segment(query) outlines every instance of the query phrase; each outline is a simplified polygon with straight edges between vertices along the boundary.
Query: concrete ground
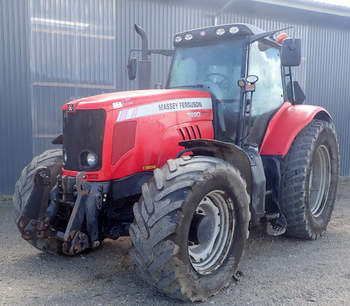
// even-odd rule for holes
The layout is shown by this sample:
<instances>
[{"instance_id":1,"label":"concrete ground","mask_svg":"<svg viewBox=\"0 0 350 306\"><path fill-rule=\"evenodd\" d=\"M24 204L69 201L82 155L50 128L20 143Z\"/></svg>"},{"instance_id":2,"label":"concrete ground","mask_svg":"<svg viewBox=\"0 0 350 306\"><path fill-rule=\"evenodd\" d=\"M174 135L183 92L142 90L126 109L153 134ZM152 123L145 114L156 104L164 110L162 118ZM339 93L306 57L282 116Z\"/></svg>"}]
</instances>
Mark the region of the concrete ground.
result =
<instances>
[{"instance_id":1,"label":"concrete ground","mask_svg":"<svg viewBox=\"0 0 350 306\"><path fill-rule=\"evenodd\" d=\"M0 305L26 304L31 305L168 305L181 304L158 293L138 278L129 257L130 240L126 238L115 241L108 240L104 242L103 247L95 251L72 258L51 256L38 251L21 239L12 219L12 204L8 201L0 201ZM251 235L245 256L240 267L243 274L240 282L236 283L201 305L350 305L350 179L342 179L340 186L335 210L327 234L317 241L307 242L284 238L271 238L255 230Z\"/></svg>"}]
</instances>

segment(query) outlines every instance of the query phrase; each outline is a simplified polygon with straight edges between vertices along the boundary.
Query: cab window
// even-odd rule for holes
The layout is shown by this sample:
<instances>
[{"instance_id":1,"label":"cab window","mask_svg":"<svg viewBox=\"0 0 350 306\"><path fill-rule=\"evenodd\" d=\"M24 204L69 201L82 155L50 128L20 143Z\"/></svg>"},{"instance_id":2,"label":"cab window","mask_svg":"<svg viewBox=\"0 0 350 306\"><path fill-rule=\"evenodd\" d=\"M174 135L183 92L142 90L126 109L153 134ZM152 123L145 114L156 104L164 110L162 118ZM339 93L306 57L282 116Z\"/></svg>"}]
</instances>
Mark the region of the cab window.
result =
<instances>
[{"instance_id":1,"label":"cab window","mask_svg":"<svg viewBox=\"0 0 350 306\"><path fill-rule=\"evenodd\" d=\"M254 97L252 109L253 116L255 116L263 114L279 108L283 102L283 90L281 73L280 56L278 49L261 42L256 42L251 45L250 51L249 70L249 75L258 75L259 80L256 84L256 92L254 93Z\"/></svg>"},{"instance_id":2,"label":"cab window","mask_svg":"<svg viewBox=\"0 0 350 306\"><path fill-rule=\"evenodd\" d=\"M281 66L280 63L280 54L278 49L266 43L260 41L252 44L250 48L249 66L248 75L256 75L260 78L256 84L256 90L253 97L252 108L252 112L251 129L249 133L250 142L252 143L261 144L264 135L269 121L275 112L279 109L283 102L284 98L283 91Z\"/></svg>"}]
</instances>

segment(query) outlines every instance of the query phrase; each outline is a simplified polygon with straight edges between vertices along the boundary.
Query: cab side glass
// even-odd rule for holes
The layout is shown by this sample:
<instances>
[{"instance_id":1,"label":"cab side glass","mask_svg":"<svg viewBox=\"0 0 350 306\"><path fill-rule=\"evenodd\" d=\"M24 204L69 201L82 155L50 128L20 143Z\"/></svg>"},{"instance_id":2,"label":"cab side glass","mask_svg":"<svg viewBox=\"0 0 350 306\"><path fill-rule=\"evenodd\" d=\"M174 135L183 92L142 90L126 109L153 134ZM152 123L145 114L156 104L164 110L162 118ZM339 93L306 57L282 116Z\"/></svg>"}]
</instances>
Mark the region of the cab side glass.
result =
<instances>
[{"instance_id":1,"label":"cab side glass","mask_svg":"<svg viewBox=\"0 0 350 306\"><path fill-rule=\"evenodd\" d=\"M257 116L278 109L283 102L283 90L281 73L280 58L279 50L273 47L256 42L251 45L250 51L249 68L249 75L254 75L258 76L259 80L256 84L256 89L253 100L252 111L252 116ZM261 48L262 44L264 48Z\"/></svg>"},{"instance_id":2,"label":"cab side glass","mask_svg":"<svg viewBox=\"0 0 350 306\"><path fill-rule=\"evenodd\" d=\"M251 112L251 126L249 138L249 142L260 145L264 136L268 123L274 113L280 108L284 101L283 96L283 90L280 57L280 53L278 49L268 44L261 42L254 42L250 48L249 69L248 74L258 76L259 80L256 84L256 88L253 96Z\"/></svg>"}]
</instances>

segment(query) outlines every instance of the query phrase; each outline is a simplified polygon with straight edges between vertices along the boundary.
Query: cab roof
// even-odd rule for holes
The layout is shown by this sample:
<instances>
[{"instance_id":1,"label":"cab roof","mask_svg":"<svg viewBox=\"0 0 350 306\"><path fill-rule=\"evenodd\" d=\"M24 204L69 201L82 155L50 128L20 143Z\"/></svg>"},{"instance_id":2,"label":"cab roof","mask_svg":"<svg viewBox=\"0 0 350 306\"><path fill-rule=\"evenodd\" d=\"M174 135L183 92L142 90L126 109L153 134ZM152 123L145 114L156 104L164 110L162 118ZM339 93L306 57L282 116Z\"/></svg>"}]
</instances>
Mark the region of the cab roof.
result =
<instances>
[{"instance_id":1,"label":"cab roof","mask_svg":"<svg viewBox=\"0 0 350 306\"><path fill-rule=\"evenodd\" d=\"M228 24L213 26L199 28L186 31L175 34L174 39L174 47L184 46L188 46L195 45L212 41L217 41L231 39L235 37L244 36L253 36L265 33L265 31L253 25L240 23L234 23L232 24ZM273 43L278 43L271 37L266 38Z\"/></svg>"}]
</instances>

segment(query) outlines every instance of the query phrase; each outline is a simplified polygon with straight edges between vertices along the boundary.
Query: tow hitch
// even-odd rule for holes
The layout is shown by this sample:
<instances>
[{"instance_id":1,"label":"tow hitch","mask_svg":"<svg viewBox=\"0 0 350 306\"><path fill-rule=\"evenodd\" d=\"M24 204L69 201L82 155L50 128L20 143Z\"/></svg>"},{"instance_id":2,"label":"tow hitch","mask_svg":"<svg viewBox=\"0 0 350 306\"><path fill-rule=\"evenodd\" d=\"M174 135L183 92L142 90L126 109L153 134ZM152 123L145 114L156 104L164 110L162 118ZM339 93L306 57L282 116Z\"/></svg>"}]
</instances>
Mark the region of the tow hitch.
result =
<instances>
[{"instance_id":1,"label":"tow hitch","mask_svg":"<svg viewBox=\"0 0 350 306\"><path fill-rule=\"evenodd\" d=\"M89 248L95 248L99 246L101 240L99 228L99 218L105 203L109 187L109 183L101 182L90 182L86 181L86 174L82 171L75 177L64 177L51 189L51 181L50 170L47 168L41 168L36 171L34 178L34 186L28 201L29 202L18 221L17 225L22 235L25 240L31 240L35 245L55 253L63 253L67 255L75 255ZM53 221L56 216L60 205L69 205L73 206L67 225L64 231L56 230L53 226ZM68 193L70 193L76 196L75 202L65 200ZM62 196L58 195L62 192Z\"/></svg>"}]
</instances>

